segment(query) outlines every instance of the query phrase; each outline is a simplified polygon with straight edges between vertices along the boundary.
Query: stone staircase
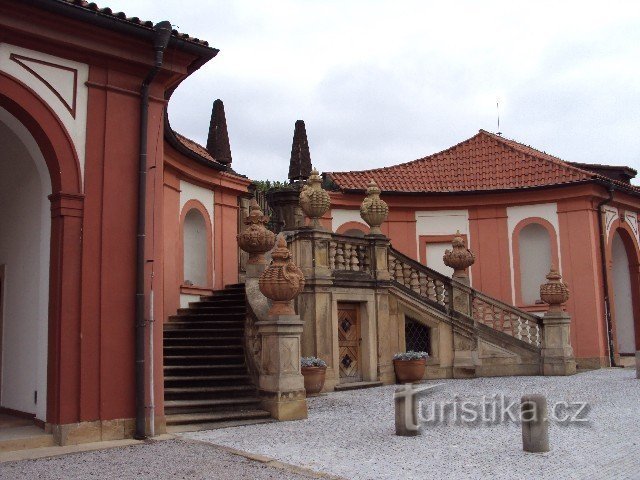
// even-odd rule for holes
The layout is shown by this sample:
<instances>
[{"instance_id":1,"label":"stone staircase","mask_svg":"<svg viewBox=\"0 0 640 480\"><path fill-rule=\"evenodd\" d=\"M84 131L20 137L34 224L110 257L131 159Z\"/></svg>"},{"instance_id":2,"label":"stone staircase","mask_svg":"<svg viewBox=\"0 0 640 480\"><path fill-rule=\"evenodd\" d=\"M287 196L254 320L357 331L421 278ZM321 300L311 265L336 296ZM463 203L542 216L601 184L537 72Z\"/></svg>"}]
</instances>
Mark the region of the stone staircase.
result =
<instances>
[{"instance_id":1,"label":"stone staircase","mask_svg":"<svg viewBox=\"0 0 640 480\"><path fill-rule=\"evenodd\" d=\"M257 390L251 379L245 359L244 344L244 324L246 313L246 298L243 284L235 284L189 304L189 308L182 308L164 324L164 403L167 427L172 431L186 431L225 426L230 422L236 424L253 423L269 420L270 414L261 409Z\"/></svg>"}]
</instances>

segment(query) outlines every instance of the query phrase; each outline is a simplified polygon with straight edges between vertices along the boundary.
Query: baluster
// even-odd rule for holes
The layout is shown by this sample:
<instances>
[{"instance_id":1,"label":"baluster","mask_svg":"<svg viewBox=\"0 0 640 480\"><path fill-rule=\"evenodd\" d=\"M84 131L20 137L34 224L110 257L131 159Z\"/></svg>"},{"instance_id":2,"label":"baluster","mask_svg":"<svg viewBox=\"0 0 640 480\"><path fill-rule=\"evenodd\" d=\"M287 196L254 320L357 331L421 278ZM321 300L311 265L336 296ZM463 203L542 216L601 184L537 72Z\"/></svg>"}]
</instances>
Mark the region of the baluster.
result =
<instances>
[{"instance_id":1,"label":"baluster","mask_svg":"<svg viewBox=\"0 0 640 480\"><path fill-rule=\"evenodd\" d=\"M408 263L403 266L403 284L408 287L410 286L411 267Z\"/></svg>"},{"instance_id":2,"label":"baluster","mask_svg":"<svg viewBox=\"0 0 640 480\"><path fill-rule=\"evenodd\" d=\"M436 301L440 304L445 304L444 299L444 290L445 290L444 286L441 281L436 281Z\"/></svg>"},{"instance_id":3,"label":"baluster","mask_svg":"<svg viewBox=\"0 0 640 480\"><path fill-rule=\"evenodd\" d=\"M339 270L344 270L344 253L343 246L342 242L337 244L336 259L336 269Z\"/></svg>"},{"instance_id":4,"label":"baluster","mask_svg":"<svg viewBox=\"0 0 640 480\"><path fill-rule=\"evenodd\" d=\"M427 275L422 272L420 272L419 281L420 295L426 297L427 295Z\"/></svg>"},{"instance_id":5,"label":"baluster","mask_svg":"<svg viewBox=\"0 0 640 480\"><path fill-rule=\"evenodd\" d=\"M336 267L336 242L332 241L329 244L329 257L330 269L335 271Z\"/></svg>"},{"instance_id":6,"label":"baluster","mask_svg":"<svg viewBox=\"0 0 640 480\"><path fill-rule=\"evenodd\" d=\"M344 254L345 270L350 271L351 269L351 265L352 245L349 243L345 243L344 246Z\"/></svg>"},{"instance_id":7,"label":"baluster","mask_svg":"<svg viewBox=\"0 0 640 480\"><path fill-rule=\"evenodd\" d=\"M352 249L351 258L351 270L354 271L360 271L358 255L359 247L358 245L353 245Z\"/></svg>"},{"instance_id":8,"label":"baluster","mask_svg":"<svg viewBox=\"0 0 640 480\"><path fill-rule=\"evenodd\" d=\"M522 340L523 335L522 334L523 329L522 320L520 317L517 317L517 331L514 336L519 339Z\"/></svg>"},{"instance_id":9,"label":"baluster","mask_svg":"<svg viewBox=\"0 0 640 480\"><path fill-rule=\"evenodd\" d=\"M435 301L436 299L436 293L434 280L428 276L427 281L427 298L428 298Z\"/></svg>"},{"instance_id":10,"label":"baluster","mask_svg":"<svg viewBox=\"0 0 640 480\"><path fill-rule=\"evenodd\" d=\"M369 256L369 248L366 246L361 246L360 252L361 256L361 260L362 270L366 272L371 273L371 264ZM390 269L390 274L391 272L391 267Z\"/></svg>"},{"instance_id":11,"label":"baluster","mask_svg":"<svg viewBox=\"0 0 640 480\"><path fill-rule=\"evenodd\" d=\"M400 261L396 259L395 270L395 280L403 285L404 285L404 278L403 267Z\"/></svg>"},{"instance_id":12,"label":"baluster","mask_svg":"<svg viewBox=\"0 0 640 480\"><path fill-rule=\"evenodd\" d=\"M419 293L420 291L419 277L417 272L415 269L411 269L410 278L410 288L414 291Z\"/></svg>"}]
</instances>

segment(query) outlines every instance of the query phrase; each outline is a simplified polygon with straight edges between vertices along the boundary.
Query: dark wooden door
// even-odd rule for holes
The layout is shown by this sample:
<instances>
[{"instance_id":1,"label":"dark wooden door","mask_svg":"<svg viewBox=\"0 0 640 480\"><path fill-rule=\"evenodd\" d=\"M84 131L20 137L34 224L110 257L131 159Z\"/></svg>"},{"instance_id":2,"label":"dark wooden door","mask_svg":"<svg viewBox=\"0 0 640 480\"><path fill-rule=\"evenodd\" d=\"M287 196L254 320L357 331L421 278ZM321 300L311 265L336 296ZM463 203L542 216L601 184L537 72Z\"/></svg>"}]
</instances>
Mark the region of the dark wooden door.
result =
<instances>
[{"instance_id":1,"label":"dark wooden door","mask_svg":"<svg viewBox=\"0 0 640 480\"><path fill-rule=\"evenodd\" d=\"M360 334L360 328L359 309L357 304L338 304L338 329L339 351L339 368L340 382L343 383L362 381L360 345L361 341Z\"/></svg>"}]
</instances>

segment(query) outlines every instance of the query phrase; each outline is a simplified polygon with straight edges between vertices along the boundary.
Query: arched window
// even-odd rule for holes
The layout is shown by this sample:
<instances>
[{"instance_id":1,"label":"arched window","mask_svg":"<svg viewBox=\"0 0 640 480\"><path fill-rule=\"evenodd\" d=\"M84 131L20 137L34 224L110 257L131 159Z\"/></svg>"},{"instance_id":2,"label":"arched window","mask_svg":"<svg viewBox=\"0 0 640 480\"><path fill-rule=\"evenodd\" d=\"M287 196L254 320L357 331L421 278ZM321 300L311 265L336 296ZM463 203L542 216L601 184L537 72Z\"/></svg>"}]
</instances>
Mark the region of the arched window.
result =
<instances>
[{"instance_id":1,"label":"arched window","mask_svg":"<svg viewBox=\"0 0 640 480\"><path fill-rule=\"evenodd\" d=\"M184 220L184 234L183 238L184 252L184 276L183 283L188 285L203 286L207 286L209 282L207 278L207 239L206 222L201 212L197 208L192 208L187 213Z\"/></svg>"},{"instance_id":2,"label":"arched window","mask_svg":"<svg viewBox=\"0 0 640 480\"><path fill-rule=\"evenodd\" d=\"M522 304L531 305L536 304L540 297L539 292L540 285L546 281L546 276L549 272L552 262L552 254L551 237L548 230L542 225L538 223L530 223L520 230L518 239L519 247L520 293Z\"/></svg>"}]
</instances>

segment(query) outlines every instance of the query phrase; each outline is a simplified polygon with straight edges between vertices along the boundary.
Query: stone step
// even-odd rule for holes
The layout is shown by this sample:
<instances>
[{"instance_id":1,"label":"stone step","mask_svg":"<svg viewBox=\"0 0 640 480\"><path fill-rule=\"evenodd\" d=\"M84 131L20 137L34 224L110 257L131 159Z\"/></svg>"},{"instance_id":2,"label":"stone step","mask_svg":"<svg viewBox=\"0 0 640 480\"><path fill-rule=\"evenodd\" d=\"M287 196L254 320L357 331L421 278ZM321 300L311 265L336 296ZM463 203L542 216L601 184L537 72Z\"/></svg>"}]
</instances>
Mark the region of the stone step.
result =
<instances>
[{"instance_id":1,"label":"stone step","mask_svg":"<svg viewBox=\"0 0 640 480\"><path fill-rule=\"evenodd\" d=\"M164 402L165 409L170 408L194 408L203 407L212 408L231 405L238 405L255 404L260 403L259 398L251 396L245 397L238 397L214 399L179 400L171 400Z\"/></svg>"},{"instance_id":2,"label":"stone step","mask_svg":"<svg viewBox=\"0 0 640 480\"><path fill-rule=\"evenodd\" d=\"M206 336L202 335L194 336L188 335L189 332L184 332L187 333L182 335L164 336L164 345L169 346L181 346L185 345L192 346L206 345L207 346L244 346L244 336Z\"/></svg>"},{"instance_id":3,"label":"stone step","mask_svg":"<svg viewBox=\"0 0 640 480\"><path fill-rule=\"evenodd\" d=\"M189 335L194 336L194 334L209 334L209 336L219 336L215 334L230 336L242 336L244 328L172 328L166 328L171 324L165 324L164 333L165 336L180 336Z\"/></svg>"},{"instance_id":4,"label":"stone step","mask_svg":"<svg viewBox=\"0 0 640 480\"><path fill-rule=\"evenodd\" d=\"M184 400L199 400L222 399L238 398L242 397L253 396L257 397L258 393L256 387L250 384L245 384L241 385L205 386L191 386L169 387L165 387L165 401Z\"/></svg>"},{"instance_id":5,"label":"stone step","mask_svg":"<svg viewBox=\"0 0 640 480\"><path fill-rule=\"evenodd\" d=\"M167 425L177 425L219 422L229 420L263 419L270 418L270 414L264 410L252 409L239 409L229 411L210 413L200 413L186 414L166 415L166 421Z\"/></svg>"},{"instance_id":6,"label":"stone step","mask_svg":"<svg viewBox=\"0 0 640 480\"><path fill-rule=\"evenodd\" d=\"M167 433L172 434L187 432L191 432L217 429L259 424L270 423L276 421L271 418L250 418L252 419L219 421L215 422L201 423L178 425L167 425Z\"/></svg>"},{"instance_id":7,"label":"stone step","mask_svg":"<svg viewBox=\"0 0 640 480\"><path fill-rule=\"evenodd\" d=\"M181 320L173 320L168 323L165 323L165 329L180 328L225 328L239 329L244 327L244 320L222 320L215 317L209 318L205 315L200 318L186 319L181 319L184 317L176 317Z\"/></svg>"},{"instance_id":8,"label":"stone step","mask_svg":"<svg viewBox=\"0 0 640 480\"><path fill-rule=\"evenodd\" d=\"M201 367L211 365L221 365L238 364L244 362L244 355L236 354L195 354L191 355L164 355L164 365L168 366L173 365L196 365Z\"/></svg>"},{"instance_id":9,"label":"stone step","mask_svg":"<svg viewBox=\"0 0 640 480\"><path fill-rule=\"evenodd\" d=\"M339 384L335 386L335 391L347 391L351 390L364 389L378 387L383 385L383 383L379 381L365 381L361 382L355 382Z\"/></svg>"},{"instance_id":10,"label":"stone step","mask_svg":"<svg viewBox=\"0 0 640 480\"><path fill-rule=\"evenodd\" d=\"M232 374L210 375L203 374L201 375L177 375L165 376L164 380L166 385L167 382L173 382L204 381L213 383L235 381L239 384L250 381L251 377L245 374Z\"/></svg>"},{"instance_id":11,"label":"stone step","mask_svg":"<svg viewBox=\"0 0 640 480\"><path fill-rule=\"evenodd\" d=\"M245 373L247 367L245 363L229 363L225 364L213 364L209 365L205 364L197 365L164 365L163 368L166 376L170 372L184 372L197 371L205 373L206 372L216 371L217 372L222 371L243 370Z\"/></svg>"}]
</instances>

